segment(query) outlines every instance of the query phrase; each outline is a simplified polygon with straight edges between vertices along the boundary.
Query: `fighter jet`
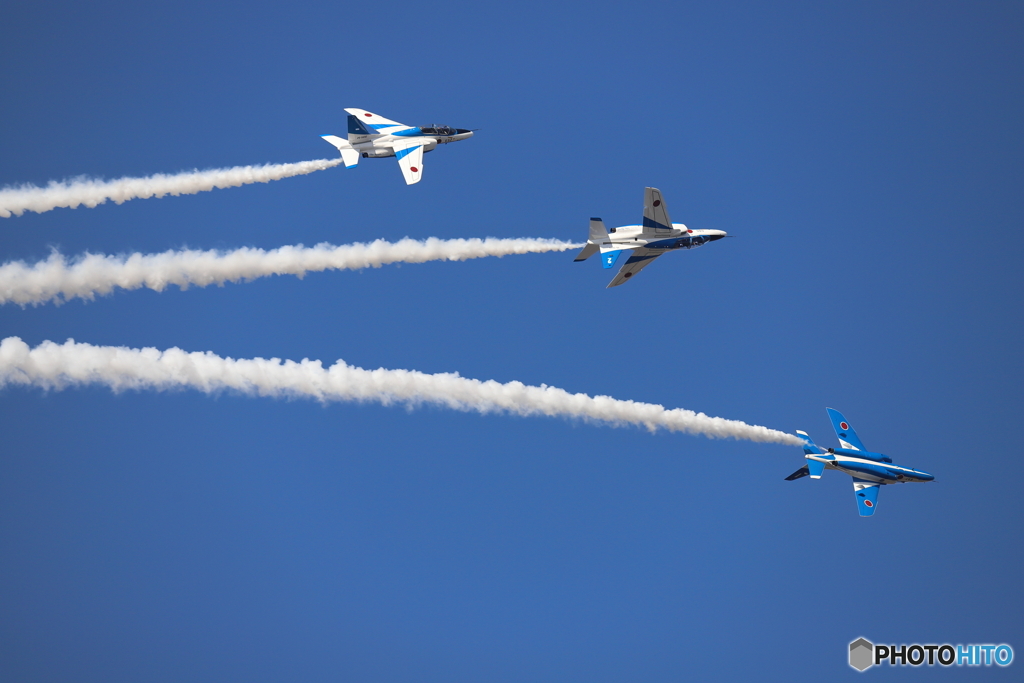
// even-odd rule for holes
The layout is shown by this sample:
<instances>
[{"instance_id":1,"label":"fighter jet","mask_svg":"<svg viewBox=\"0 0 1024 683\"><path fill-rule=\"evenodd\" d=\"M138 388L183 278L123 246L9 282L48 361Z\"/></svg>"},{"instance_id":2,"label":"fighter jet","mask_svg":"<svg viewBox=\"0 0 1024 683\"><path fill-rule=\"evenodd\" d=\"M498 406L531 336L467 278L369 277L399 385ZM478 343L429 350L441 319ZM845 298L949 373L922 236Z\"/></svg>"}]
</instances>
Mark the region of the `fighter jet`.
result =
<instances>
[{"instance_id":1,"label":"fighter jet","mask_svg":"<svg viewBox=\"0 0 1024 683\"><path fill-rule=\"evenodd\" d=\"M646 187L644 197L643 225L631 225L614 228L609 233L601 218L591 218L588 242L575 258L576 262L583 261L600 250L604 269L611 268L622 251L631 250L631 255L607 287L616 287L626 282L655 259L670 250L695 248L726 236L726 232L719 230L691 230L685 225L671 223L666 206L658 189Z\"/></svg>"},{"instance_id":2,"label":"fighter jet","mask_svg":"<svg viewBox=\"0 0 1024 683\"><path fill-rule=\"evenodd\" d=\"M879 486L887 484L934 481L934 476L923 471L894 465L891 458L882 454L867 451L855 432L843 415L834 409L826 408L842 448L823 449L815 445L806 432L800 431L795 432L806 442L803 448L807 462L801 469L786 477L787 482L807 476L817 480L826 468L836 469L852 476L854 490L860 516L872 516L876 508Z\"/></svg>"},{"instance_id":3,"label":"fighter jet","mask_svg":"<svg viewBox=\"0 0 1024 683\"><path fill-rule=\"evenodd\" d=\"M355 167L361 158L396 157L407 184L411 185L421 180L423 164L422 159L424 152L432 151L440 144L446 144L472 137L474 131L433 124L426 127L413 127L398 123L361 109L344 109L348 114L348 140L332 135L322 135L323 138L338 149L347 168Z\"/></svg>"}]
</instances>

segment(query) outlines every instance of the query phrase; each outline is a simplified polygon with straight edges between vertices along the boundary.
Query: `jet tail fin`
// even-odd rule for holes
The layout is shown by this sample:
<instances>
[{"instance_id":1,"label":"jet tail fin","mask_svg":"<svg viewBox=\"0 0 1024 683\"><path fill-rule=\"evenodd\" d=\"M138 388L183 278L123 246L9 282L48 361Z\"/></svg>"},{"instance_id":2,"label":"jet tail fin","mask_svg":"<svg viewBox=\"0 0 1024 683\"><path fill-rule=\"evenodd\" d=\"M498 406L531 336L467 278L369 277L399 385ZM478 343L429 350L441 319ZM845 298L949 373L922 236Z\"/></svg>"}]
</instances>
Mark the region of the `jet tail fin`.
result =
<instances>
[{"instance_id":1,"label":"jet tail fin","mask_svg":"<svg viewBox=\"0 0 1024 683\"><path fill-rule=\"evenodd\" d=\"M825 466L824 462L816 460L807 460L807 466L809 474L812 479L817 479L821 478Z\"/></svg>"},{"instance_id":2,"label":"jet tail fin","mask_svg":"<svg viewBox=\"0 0 1024 683\"><path fill-rule=\"evenodd\" d=\"M347 118L348 126L348 140L353 143L367 141L375 132L368 128L360 119L350 113Z\"/></svg>"},{"instance_id":3,"label":"jet tail fin","mask_svg":"<svg viewBox=\"0 0 1024 683\"><path fill-rule=\"evenodd\" d=\"M809 476L813 479L820 479L826 463L809 459L806 464L798 470L785 478L786 481L792 481L801 478L805 476Z\"/></svg>"},{"instance_id":4,"label":"jet tail fin","mask_svg":"<svg viewBox=\"0 0 1024 683\"><path fill-rule=\"evenodd\" d=\"M341 154L344 164L348 169L357 165L359 160L359 153L345 140L337 136L331 135L325 135L321 137L337 148Z\"/></svg>"},{"instance_id":5,"label":"jet tail fin","mask_svg":"<svg viewBox=\"0 0 1024 683\"><path fill-rule=\"evenodd\" d=\"M601 243L609 240L609 235L601 218L590 218L590 224L588 242L578 254L574 260L576 262L583 261L599 251Z\"/></svg>"},{"instance_id":6,"label":"jet tail fin","mask_svg":"<svg viewBox=\"0 0 1024 683\"><path fill-rule=\"evenodd\" d=\"M613 267L622 250L614 250L602 252L602 268L609 269Z\"/></svg>"},{"instance_id":7,"label":"jet tail fin","mask_svg":"<svg viewBox=\"0 0 1024 683\"><path fill-rule=\"evenodd\" d=\"M820 455L826 453L826 451L815 444L814 443L806 432L797 429L796 434L805 442L803 448L805 455L812 455L810 454Z\"/></svg>"},{"instance_id":8,"label":"jet tail fin","mask_svg":"<svg viewBox=\"0 0 1024 683\"><path fill-rule=\"evenodd\" d=\"M797 430L797 435L805 442L803 448L807 461L803 467L786 478L788 482L805 476L809 476L813 479L820 479L826 464L825 462L807 457L811 455L821 455L826 453L826 451L815 445L806 432Z\"/></svg>"}]
</instances>

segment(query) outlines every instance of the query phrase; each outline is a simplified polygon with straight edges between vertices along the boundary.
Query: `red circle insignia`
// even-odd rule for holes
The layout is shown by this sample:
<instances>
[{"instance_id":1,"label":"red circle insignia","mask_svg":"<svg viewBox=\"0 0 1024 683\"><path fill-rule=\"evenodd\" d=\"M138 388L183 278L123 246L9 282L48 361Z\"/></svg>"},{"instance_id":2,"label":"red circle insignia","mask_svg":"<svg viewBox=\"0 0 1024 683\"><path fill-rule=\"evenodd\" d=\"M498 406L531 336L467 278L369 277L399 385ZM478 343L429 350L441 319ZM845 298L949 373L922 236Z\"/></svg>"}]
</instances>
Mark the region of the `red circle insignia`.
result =
<instances>
[{"instance_id":1,"label":"red circle insignia","mask_svg":"<svg viewBox=\"0 0 1024 683\"><path fill-rule=\"evenodd\" d=\"M418 172L418 168L413 166L414 167L410 167L411 172L415 173Z\"/></svg>"},{"instance_id":2,"label":"red circle insignia","mask_svg":"<svg viewBox=\"0 0 1024 683\"><path fill-rule=\"evenodd\" d=\"M849 425L845 422L841 422L839 426L840 426L840 428L844 430L848 430L849 429Z\"/></svg>"},{"instance_id":3,"label":"red circle insignia","mask_svg":"<svg viewBox=\"0 0 1024 683\"><path fill-rule=\"evenodd\" d=\"M873 503L869 500L865 500L864 502L865 506L869 507L873 507Z\"/></svg>"},{"instance_id":4,"label":"red circle insignia","mask_svg":"<svg viewBox=\"0 0 1024 683\"><path fill-rule=\"evenodd\" d=\"M368 112L364 112L364 116L368 117L372 117L372 114Z\"/></svg>"},{"instance_id":5,"label":"red circle insignia","mask_svg":"<svg viewBox=\"0 0 1024 683\"><path fill-rule=\"evenodd\" d=\"M687 232L688 234L692 234L693 232L693 230L692 229L688 229Z\"/></svg>"},{"instance_id":6,"label":"red circle insignia","mask_svg":"<svg viewBox=\"0 0 1024 683\"><path fill-rule=\"evenodd\" d=\"M656 200L653 202L653 206L656 207L660 206L661 202L661 200Z\"/></svg>"}]
</instances>

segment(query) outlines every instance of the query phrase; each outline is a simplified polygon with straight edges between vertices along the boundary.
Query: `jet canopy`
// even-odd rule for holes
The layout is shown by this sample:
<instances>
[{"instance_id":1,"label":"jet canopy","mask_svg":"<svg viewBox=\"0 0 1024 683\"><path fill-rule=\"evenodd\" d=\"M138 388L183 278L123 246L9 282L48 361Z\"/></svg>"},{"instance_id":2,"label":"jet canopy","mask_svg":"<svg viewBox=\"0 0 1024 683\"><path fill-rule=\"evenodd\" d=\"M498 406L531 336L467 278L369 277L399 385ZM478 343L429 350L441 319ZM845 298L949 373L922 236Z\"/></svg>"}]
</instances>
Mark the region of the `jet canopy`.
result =
<instances>
[{"instance_id":1,"label":"jet canopy","mask_svg":"<svg viewBox=\"0 0 1024 683\"><path fill-rule=\"evenodd\" d=\"M431 126L424 127L420 127L421 133L428 135L453 136L462 132L467 132L444 125L431 124Z\"/></svg>"}]
</instances>

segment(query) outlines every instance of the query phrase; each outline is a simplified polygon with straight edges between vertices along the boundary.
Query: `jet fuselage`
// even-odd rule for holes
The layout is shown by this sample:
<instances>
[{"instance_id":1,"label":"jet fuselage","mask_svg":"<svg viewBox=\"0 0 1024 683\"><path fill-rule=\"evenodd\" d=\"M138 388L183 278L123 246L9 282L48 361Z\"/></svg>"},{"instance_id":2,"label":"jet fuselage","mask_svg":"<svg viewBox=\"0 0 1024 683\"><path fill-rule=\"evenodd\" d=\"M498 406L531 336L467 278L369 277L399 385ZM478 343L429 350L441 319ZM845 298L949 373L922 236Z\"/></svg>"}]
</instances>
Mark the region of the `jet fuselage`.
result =
<instances>
[{"instance_id":1,"label":"jet fuselage","mask_svg":"<svg viewBox=\"0 0 1024 683\"><path fill-rule=\"evenodd\" d=\"M882 454L844 449L828 449L827 453L817 454L809 453L805 455L806 459L824 463L826 468L836 469L858 478L885 484L934 481L934 476L926 472L892 464L891 458Z\"/></svg>"},{"instance_id":2,"label":"jet fuselage","mask_svg":"<svg viewBox=\"0 0 1024 683\"><path fill-rule=\"evenodd\" d=\"M726 231L708 229L698 230L690 230L683 224L672 223L672 232L665 235L645 236L641 225L630 225L609 229L609 240L601 243L602 251L606 251L614 249L628 249L641 246L650 249L668 250L681 249L692 249L722 238L726 236Z\"/></svg>"},{"instance_id":3,"label":"jet fuselage","mask_svg":"<svg viewBox=\"0 0 1024 683\"><path fill-rule=\"evenodd\" d=\"M473 131L466 129L456 129L443 126L436 127L415 127L400 131L396 134L374 135L363 141L350 142L351 147L357 151L362 158L383 158L396 156L393 145L398 142L414 137L423 142L424 153L432 151L440 144L447 144L473 137Z\"/></svg>"}]
</instances>

